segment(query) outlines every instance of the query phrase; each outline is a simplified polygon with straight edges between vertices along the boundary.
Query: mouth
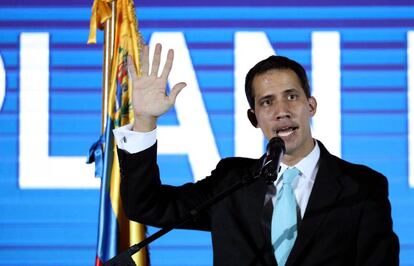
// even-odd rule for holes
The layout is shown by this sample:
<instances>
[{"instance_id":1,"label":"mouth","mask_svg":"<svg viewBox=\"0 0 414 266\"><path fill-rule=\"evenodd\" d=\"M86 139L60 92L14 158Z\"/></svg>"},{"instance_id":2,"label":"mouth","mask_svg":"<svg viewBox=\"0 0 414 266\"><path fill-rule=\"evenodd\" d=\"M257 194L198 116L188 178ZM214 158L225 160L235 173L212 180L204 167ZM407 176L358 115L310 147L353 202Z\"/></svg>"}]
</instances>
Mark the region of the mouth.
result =
<instances>
[{"instance_id":1,"label":"mouth","mask_svg":"<svg viewBox=\"0 0 414 266\"><path fill-rule=\"evenodd\" d=\"M276 130L276 134L277 136L282 138L287 137L293 134L298 128L299 127L293 126L292 127L288 127L280 128Z\"/></svg>"}]
</instances>

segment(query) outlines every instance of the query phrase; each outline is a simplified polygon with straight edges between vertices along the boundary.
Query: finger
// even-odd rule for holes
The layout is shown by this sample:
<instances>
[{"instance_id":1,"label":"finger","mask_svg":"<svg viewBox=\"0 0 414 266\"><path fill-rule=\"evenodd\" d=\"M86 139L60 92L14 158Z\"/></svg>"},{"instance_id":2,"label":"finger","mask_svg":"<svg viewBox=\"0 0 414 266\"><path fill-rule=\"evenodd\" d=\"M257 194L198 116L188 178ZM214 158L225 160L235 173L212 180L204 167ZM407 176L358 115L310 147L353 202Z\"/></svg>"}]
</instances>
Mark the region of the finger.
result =
<instances>
[{"instance_id":1,"label":"finger","mask_svg":"<svg viewBox=\"0 0 414 266\"><path fill-rule=\"evenodd\" d=\"M188 85L184 82L179 82L181 83L176 84L171 90L169 97L170 103L172 105L174 104L178 95L182 90L182 89L186 87Z\"/></svg>"},{"instance_id":2,"label":"finger","mask_svg":"<svg viewBox=\"0 0 414 266\"><path fill-rule=\"evenodd\" d=\"M162 49L161 44L157 43L155 49L152 63L152 67L150 75L152 76L156 76L158 75L158 71L160 62L161 52Z\"/></svg>"},{"instance_id":3,"label":"finger","mask_svg":"<svg viewBox=\"0 0 414 266\"><path fill-rule=\"evenodd\" d=\"M162 72L161 77L161 78L166 79L167 79L172 67L174 56L174 50L170 49L168 52L167 57L167 59Z\"/></svg>"},{"instance_id":4,"label":"finger","mask_svg":"<svg viewBox=\"0 0 414 266\"><path fill-rule=\"evenodd\" d=\"M142 61L141 69L142 75L148 75L149 65L149 48L146 44L143 48Z\"/></svg>"},{"instance_id":5,"label":"finger","mask_svg":"<svg viewBox=\"0 0 414 266\"><path fill-rule=\"evenodd\" d=\"M127 61L127 67L129 78L133 80L137 79L137 74L136 70L132 57L129 55L128 54Z\"/></svg>"}]
</instances>

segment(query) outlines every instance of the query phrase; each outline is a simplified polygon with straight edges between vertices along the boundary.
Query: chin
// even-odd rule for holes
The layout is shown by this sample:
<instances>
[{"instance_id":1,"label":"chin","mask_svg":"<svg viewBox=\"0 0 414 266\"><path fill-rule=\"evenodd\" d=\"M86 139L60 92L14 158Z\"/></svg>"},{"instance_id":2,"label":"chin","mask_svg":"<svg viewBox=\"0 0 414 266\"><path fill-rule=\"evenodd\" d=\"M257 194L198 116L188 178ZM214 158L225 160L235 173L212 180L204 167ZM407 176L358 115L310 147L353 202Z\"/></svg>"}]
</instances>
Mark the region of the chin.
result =
<instances>
[{"instance_id":1,"label":"chin","mask_svg":"<svg viewBox=\"0 0 414 266\"><path fill-rule=\"evenodd\" d=\"M285 141L285 146L286 150L285 154L288 155L293 156L295 152L297 152L299 147L294 143L289 142L291 143Z\"/></svg>"}]
</instances>

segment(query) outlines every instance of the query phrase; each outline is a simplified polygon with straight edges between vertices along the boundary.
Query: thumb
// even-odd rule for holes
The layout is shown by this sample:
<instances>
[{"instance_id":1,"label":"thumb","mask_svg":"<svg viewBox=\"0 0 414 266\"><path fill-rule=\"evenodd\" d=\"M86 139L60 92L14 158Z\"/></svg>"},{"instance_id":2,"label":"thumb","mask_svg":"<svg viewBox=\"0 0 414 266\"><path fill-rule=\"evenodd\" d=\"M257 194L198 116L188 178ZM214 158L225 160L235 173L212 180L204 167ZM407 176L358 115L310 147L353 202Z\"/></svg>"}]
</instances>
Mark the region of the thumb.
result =
<instances>
[{"instance_id":1,"label":"thumb","mask_svg":"<svg viewBox=\"0 0 414 266\"><path fill-rule=\"evenodd\" d=\"M169 96L170 102L173 105L175 102L178 95L185 86L186 88L187 84L185 82L181 82L177 84L172 88Z\"/></svg>"}]
</instances>

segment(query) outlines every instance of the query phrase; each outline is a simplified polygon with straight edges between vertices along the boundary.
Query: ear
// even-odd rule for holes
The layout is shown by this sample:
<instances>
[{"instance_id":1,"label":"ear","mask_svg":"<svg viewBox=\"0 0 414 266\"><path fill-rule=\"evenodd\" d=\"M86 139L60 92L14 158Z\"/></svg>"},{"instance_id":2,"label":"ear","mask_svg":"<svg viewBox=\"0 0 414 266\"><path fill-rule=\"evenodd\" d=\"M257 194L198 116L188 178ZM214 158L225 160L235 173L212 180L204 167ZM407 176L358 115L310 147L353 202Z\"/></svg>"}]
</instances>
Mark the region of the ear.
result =
<instances>
[{"instance_id":1,"label":"ear","mask_svg":"<svg viewBox=\"0 0 414 266\"><path fill-rule=\"evenodd\" d=\"M309 107L309 111L312 117L313 116L314 116L316 112L317 108L317 103L316 99L312 96L308 99Z\"/></svg>"},{"instance_id":2,"label":"ear","mask_svg":"<svg viewBox=\"0 0 414 266\"><path fill-rule=\"evenodd\" d=\"M247 111L247 115L249 120L254 127L257 128L258 123L256 117L256 116L253 109L248 109Z\"/></svg>"}]
</instances>

